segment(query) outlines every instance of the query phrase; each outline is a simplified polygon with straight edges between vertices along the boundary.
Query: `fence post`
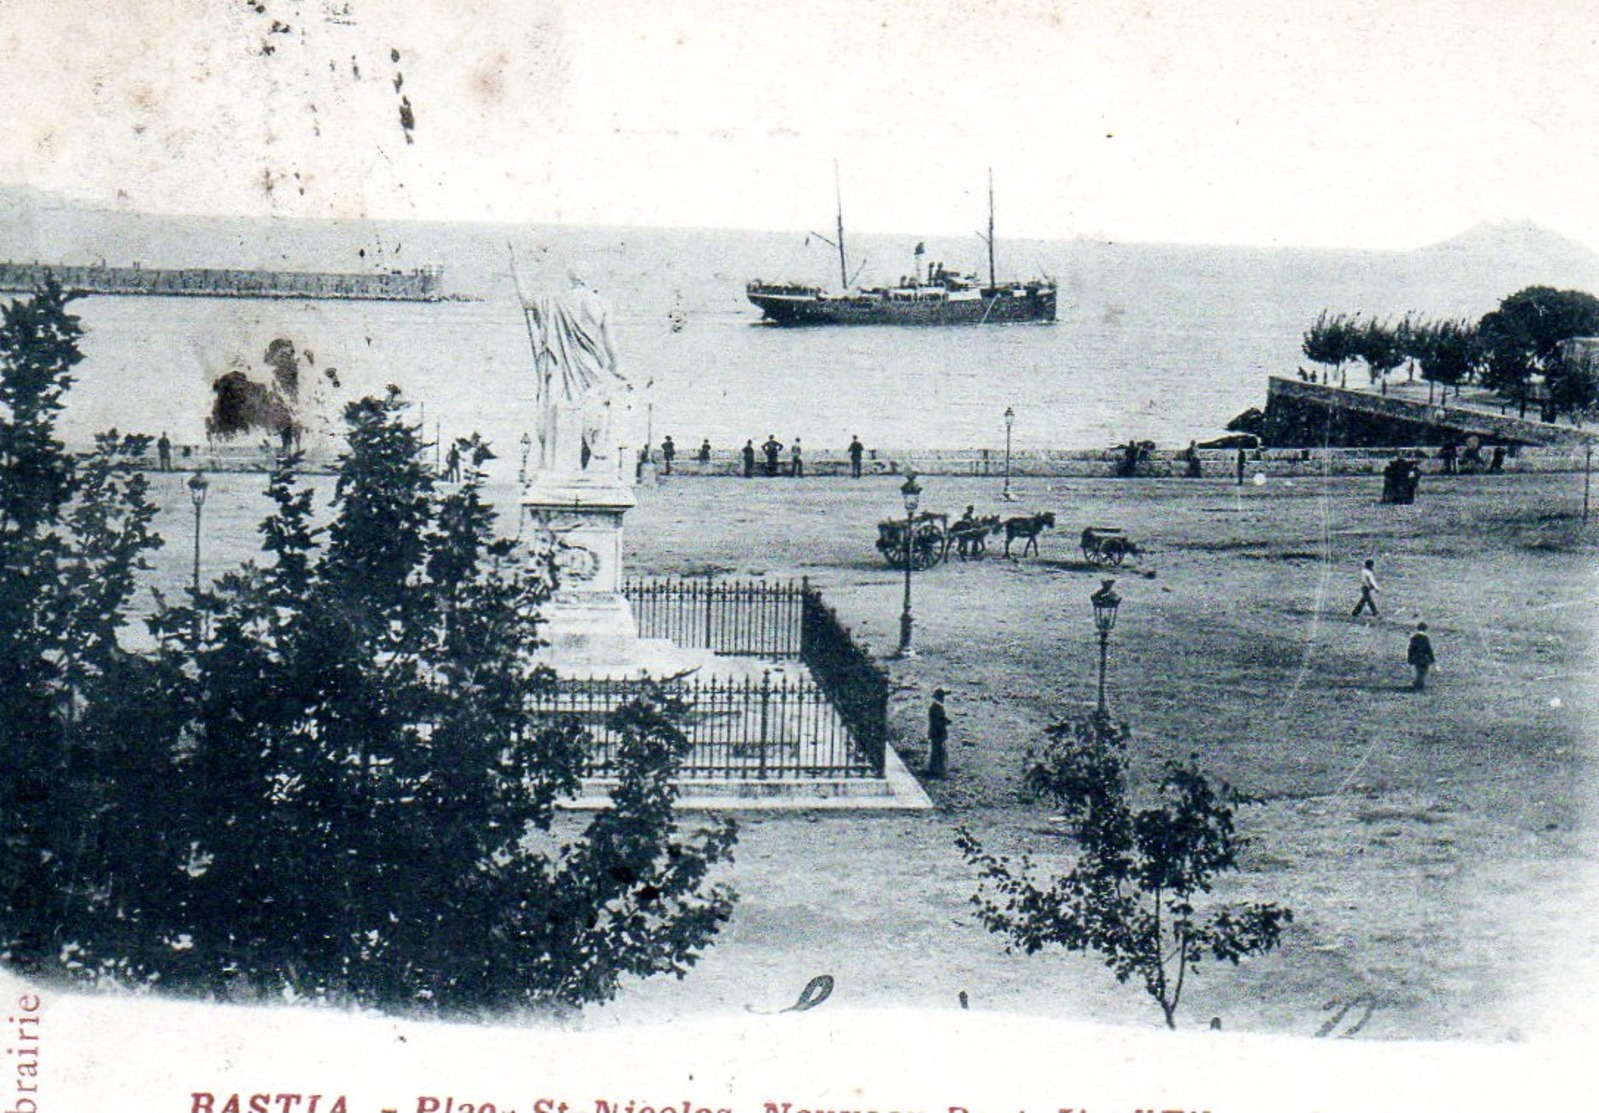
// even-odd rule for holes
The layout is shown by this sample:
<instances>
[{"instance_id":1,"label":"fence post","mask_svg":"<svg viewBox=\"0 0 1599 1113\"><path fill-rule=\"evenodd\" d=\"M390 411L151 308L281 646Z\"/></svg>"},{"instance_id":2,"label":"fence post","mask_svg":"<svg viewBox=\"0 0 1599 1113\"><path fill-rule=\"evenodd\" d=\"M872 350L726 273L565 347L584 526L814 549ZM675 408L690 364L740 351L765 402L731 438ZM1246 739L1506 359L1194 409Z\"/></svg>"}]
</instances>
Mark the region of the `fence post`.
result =
<instances>
[{"instance_id":1,"label":"fence post","mask_svg":"<svg viewBox=\"0 0 1599 1113\"><path fill-rule=\"evenodd\" d=\"M758 778L766 779L769 738L769 716L771 692L770 670L766 670L763 675L761 691L759 743L759 757Z\"/></svg>"},{"instance_id":2,"label":"fence post","mask_svg":"<svg viewBox=\"0 0 1599 1113\"><path fill-rule=\"evenodd\" d=\"M704 643L705 648L714 651L713 632L713 574L707 571L705 579L705 610Z\"/></svg>"}]
</instances>

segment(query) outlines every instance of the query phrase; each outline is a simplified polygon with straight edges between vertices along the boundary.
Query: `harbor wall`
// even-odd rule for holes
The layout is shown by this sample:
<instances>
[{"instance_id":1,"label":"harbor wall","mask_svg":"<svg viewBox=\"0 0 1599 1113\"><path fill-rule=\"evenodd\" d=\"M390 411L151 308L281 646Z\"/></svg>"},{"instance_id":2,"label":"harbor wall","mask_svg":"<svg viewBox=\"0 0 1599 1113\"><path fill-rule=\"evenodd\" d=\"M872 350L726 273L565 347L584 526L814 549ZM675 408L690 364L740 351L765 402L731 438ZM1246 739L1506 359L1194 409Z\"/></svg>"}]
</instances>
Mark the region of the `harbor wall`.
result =
<instances>
[{"instance_id":1,"label":"harbor wall","mask_svg":"<svg viewBox=\"0 0 1599 1113\"><path fill-rule=\"evenodd\" d=\"M434 266L408 271L357 273L195 268L174 269L101 266L72 266L51 264L0 262L0 290L30 293L51 277L65 289L104 295L285 298L329 300L439 300L442 296L442 268Z\"/></svg>"},{"instance_id":2,"label":"harbor wall","mask_svg":"<svg viewBox=\"0 0 1599 1113\"><path fill-rule=\"evenodd\" d=\"M1441 400L1435 404L1273 377L1269 382L1264 435L1265 443L1278 447L1358 446L1387 448L1462 443L1475 436L1482 444L1572 446L1592 445L1599 437L1587 431L1492 412L1476 407L1453 406Z\"/></svg>"}]
</instances>

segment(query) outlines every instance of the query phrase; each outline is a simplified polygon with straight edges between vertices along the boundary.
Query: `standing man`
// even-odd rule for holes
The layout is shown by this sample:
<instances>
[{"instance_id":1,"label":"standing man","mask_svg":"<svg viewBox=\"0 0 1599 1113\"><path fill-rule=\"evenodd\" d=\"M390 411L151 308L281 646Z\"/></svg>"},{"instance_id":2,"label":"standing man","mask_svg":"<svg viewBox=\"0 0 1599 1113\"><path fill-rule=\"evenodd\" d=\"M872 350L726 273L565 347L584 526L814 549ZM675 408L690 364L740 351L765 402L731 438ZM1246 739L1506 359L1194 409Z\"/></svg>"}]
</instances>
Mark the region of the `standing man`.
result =
<instances>
[{"instance_id":1,"label":"standing man","mask_svg":"<svg viewBox=\"0 0 1599 1113\"><path fill-rule=\"evenodd\" d=\"M862 474L862 458L864 451L864 447L857 434L852 436L852 440L848 448L851 470L853 478L860 478Z\"/></svg>"},{"instance_id":2,"label":"standing man","mask_svg":"<svg viewBox=\"0 0 1599 1113\"><path fill-rule=\"evenodd\" d=\"M753 478L755 467L756 453L752 439L748 439L742 450L743 472L745 478Z\"/></svg>"},{"instance_id":3,"label":"standing man","mask_svg":"<svg viewBox=\"0 0 1599 1113\"><path fill-rule=\"evenodd\" d=\"M664 439L661 447L661 451L664 463L664 475L670 475L672 471L672 466L675 455L675 445L671 436L667 435Z\"/></svg>"},{"instance_id":4,"label":"standing man","mask_svg":"<svg viewBox=\"0 0 1599 1113\"><path fill-rule=\"evenodd\" d=\"M804 468L800 438L796 438L791 447L791 474L793 478L802 478L804 474Z\"/></svg>"},{"instance_id":5,"label":"standing man","mask_svg":"<svg viewBox=\"0 0 1599 1113\"><path fill-rule=\"evenodd\" d=\"M1374 560L1366 559L1361 574L1360 598L1352 612L1352 617L1359 617L1364 609L1369 608L1374 619L1380 617L1375 601L1375 595L1381 591L1374 573Z\"/></svg>"},{"instance_id":6,"label":"standing man","mask_svg":"<svg viewBox=\"0 0 1599 1113\"><path fill-rule=\"evenodd\" d=\"M1415 632L1410 637L1407 652L1407 660L1414 670L1413 690L1424 690L1427 672L1435 662L1435 656L1425 622L1418 622Z\"/></svg>"},{"instance_id":7,"label":"standing man","mask_svg":"<svg viewBox=\"0 0 1599 1113\"><path fill-rule=\"evenodd\" d=\"M703 440L698 452L697 458L700 465L709 465L711 461L712 449L708 438Z\"/></svg>"},{"instance_id":8,"label":"standing man","mask_svg":"<svg viewBox=\"0 0 1599 1113\"><path fill-rule=\"evenodd\" d=\"M783 447L781 443L775 440L775 435L769 433L768 439L762 446L765 458L765 474L769 477L776 477L779 473L779 455Z\"/></svg>"},{"instance_id":9,"label":"standing man","mask_svg":"<svg viewBox=\"0 0 1599 1113\"><path fill-rule=\"evenodd\" d=\"M172 457L171 452L171 443L165 431L163 431L157 443L159 464L160 470L164 472L171 470Z\"/></svg>"},{"instance_id":10,"label":"standing man","mask_svg":"<svg viewBox=\"0 0 1599 1113\"><path fill-rule=\"evenodd\" d=\"M1237 451L1236 462L1236 484L1241 487L1244 483L1246 464L1246 453L1244 447L1239 447Z\"/></svg>"},{"instance_id":11,"label":"standing man","mask_svg":"<svg viewBox=\"0 0 1599 1113\"><path fill-rule=\"evenodd\" d=\"M947 771L948 716L943 702L947 694L944 689L938 688L934 691L928 714L928 738L930 750L927 774L928 778L943 778Z\"/></svg>"}]
</instances>

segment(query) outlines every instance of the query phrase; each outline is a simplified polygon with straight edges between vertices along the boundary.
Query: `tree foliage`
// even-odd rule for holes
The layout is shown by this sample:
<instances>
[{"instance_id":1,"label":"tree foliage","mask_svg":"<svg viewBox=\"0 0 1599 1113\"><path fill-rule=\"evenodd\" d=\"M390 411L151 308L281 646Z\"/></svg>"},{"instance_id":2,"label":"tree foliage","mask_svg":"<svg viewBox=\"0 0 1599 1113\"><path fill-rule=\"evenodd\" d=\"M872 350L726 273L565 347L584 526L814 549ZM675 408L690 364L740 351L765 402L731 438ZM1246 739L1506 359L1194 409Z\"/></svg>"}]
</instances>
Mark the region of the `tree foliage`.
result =
<instances>
[{"instance_id":1,"label":"tree foliage","mask_svg":"<svg viewBox=\"0 0 1599 1113\"><path fill-rule=\"evenodd\" d=\"M142 448L137 439L101 436L92 455L81 462L67 452L55 431L75 365L81 361L79 320L68 311L70 297L52 282L29 299L10 302L0 321L0 751L6 758L0 781L5 925L0 930L4 957L24 970L39 970L56 952L49 925L69 863L90 850L78 818L97 803L93 794L74 795L69 786L86 765L85 739L93 734L84 712L120 697L138 664L117 643L146 553L161 542L151 528L156 512L143 476L117 467L119 456Z\"/></svg>"},{"instance_id":2,"label":"tree foliage","mask_svg":"<svg viewBox=\"0 0 1599 1113\"><path fill-rule=\"evenodd\" d=\"M1399 326L1392 326L1386 322L1373 319L1366 322L1364 326L1352 330L1351 351L1367 365L1369 379L1373 386L1381 382L1386 388L1386 376L1406 360L1405 338L1411 327L1408 321Z\"/></svg>"},{"instance_id":3,"label":"tree foliage","mask_svg":"<svg viewBox=\"0 0 1599 1113\"><path fill-rule=\"evenodd\" d=\"M1051 945L1098 954L1122 983L1137 977L1173 1029L1187 977L1207 959L1234 963L1277 947L1292 912L1271 902L1206 902L1217 875L1237 869L1242 840L1235 831L1231 790L1211 785L1192 756L1186 763L1167 762L1154 805L1136 810L1128 795L1126 747L1130 730L1099 713L1049 727L1042 754L1031 756L1024 780L1032 793L1052 800L1061 810L1076 844L1076 859L1065 872L1041 880L1029 857L1016 862L987 852L970 831L960 831L957 844L980 876L979 890L971 899L983 924L1029 955Z\"/></svg>"},{"instance_id":4,"label":"tree foliage","mask_svg":"<svg viewBox=\"0 0 1599 1113\"><path fill-rule=\"evenodd\" d=\"M1412 328L1410 350L1420 369L1423 378L1432 384L1457 387L1475 374L1482 359L1482 349L1475 323L1463 320L1424 322Z\"/></svg>"},{"instance_id":5,"label":"tree foliage","mask_svg":"<svg viewBox=\"0 0 1599 1113\"><path fill-rule=\"evenodd\" d=\"M1583 409L1587 404L1580 389L1574 391L1559 383L1566 370L1558 356L1559 342L1574 337L1599 335L1599 299L1585 292L1534 285L1503 298L1498 308L1481 317L1478 327L1485 355L1485 384L1517 398L1524 417L1529 386L1534 376L1544 376L1551 396L1561 398L1567 408Z\"/></svg>"},{"instance_id":6,"label":"tree foliage","mask_svg":"<svg viewBox=\"0 0 1599 1113\"><path fill-rule=\"evenodd\" d=\"M1358 319L1352 319L1342 314L1331 315L1324 309L1315 322L1302 336L1301 350L1307 359L1334 369L1339 373L1340 385L1344 383L1344 365L1360 356L1358 346L1361 330Z\"/></svg>"},{"instance_id":7,"label":"tree foliage","mask_svg":"<svg viewBox=\"0 0 1599 1113\"><path fill-rule=\"evenodd\" d=\"M397 393L351 404L329 524L321 525L296 454L284 454L270 478L261 560L238 567L184 603L164 601L152 620L156 652L124 653L116 634L154 534L143 475L122 465L131 442L108 435L90 460L77 465L52 434L78 336L57 290L5 315L0 540L4 677L0 726L11 762L0 776L6 827L5 959L32 972L205 994L325 999L391 1008L473 1011L528 1005L574 1007L612 997L625 977L686 972L729 916L734 895L711 874L732 856L734 825L714 820L680 829L673 780L686 748L680 701L650 690L613 713L621 744L611 806L583 818L558 806L578 791L591 738L575 720L532 720L528 703L555 682L533 659L553 571L498 536L483 484L488 449L474 437L457 443L469 467L461 484L438 484L420 432Z\"/></svg>"}]
</instances>

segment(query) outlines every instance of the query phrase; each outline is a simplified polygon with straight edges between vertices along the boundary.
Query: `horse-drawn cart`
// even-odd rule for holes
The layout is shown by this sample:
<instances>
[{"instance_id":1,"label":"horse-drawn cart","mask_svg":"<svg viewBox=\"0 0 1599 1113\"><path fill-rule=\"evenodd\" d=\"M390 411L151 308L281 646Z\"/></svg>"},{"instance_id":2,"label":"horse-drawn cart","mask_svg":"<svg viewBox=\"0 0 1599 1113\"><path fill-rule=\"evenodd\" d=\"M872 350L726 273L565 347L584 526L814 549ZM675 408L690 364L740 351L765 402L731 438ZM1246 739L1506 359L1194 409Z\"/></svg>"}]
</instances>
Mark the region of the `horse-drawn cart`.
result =
<instances>
[{"instance_id":1,"label":"horse-drawn cart","mask_svg":"<svg viewBox=\"0 0 1599 1113\"><path fill-rule=\"evenodd\" d=\"M1120 566L1128 555L1140 555L1140 548L1118 527L1090 526L1083 530L1080 540L1081 549L1085 560L1098 565Z\"/></svg>"},{"instance_id":2,"label":"horse-drawn cart","mask_svg":"<svg viewBox=\"0 0 1599 1113\"><path fill-rule=\"evenodd\" d=\"M900 569L905 568L908 557L912 569L918 570L931 567L945 560L950 540L949 515L942 513L924 511L909 521L902 519L889 519L879 522L876 546L889 566Z\"/></svg>"}]
</instances>

